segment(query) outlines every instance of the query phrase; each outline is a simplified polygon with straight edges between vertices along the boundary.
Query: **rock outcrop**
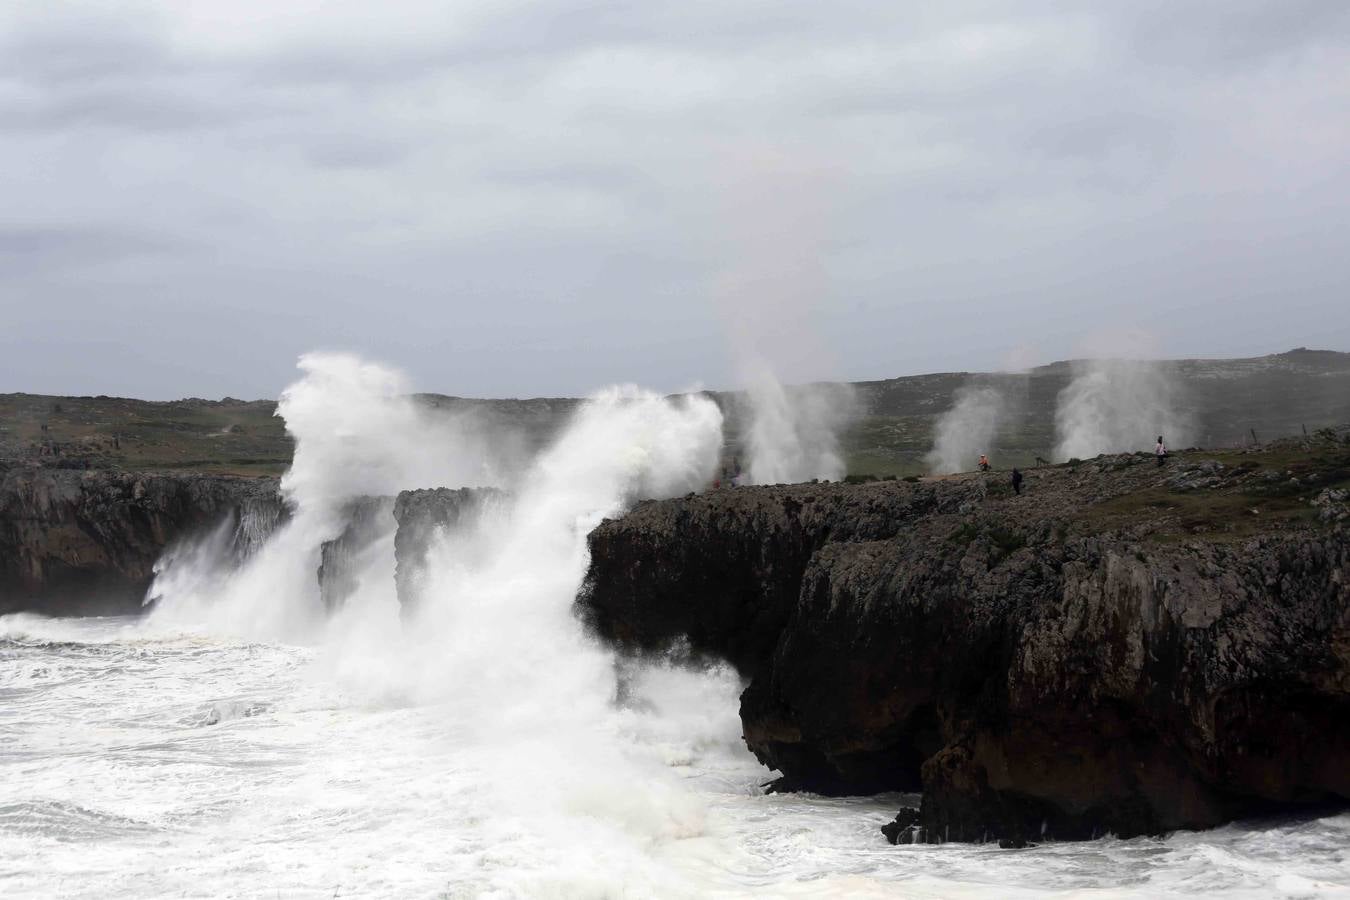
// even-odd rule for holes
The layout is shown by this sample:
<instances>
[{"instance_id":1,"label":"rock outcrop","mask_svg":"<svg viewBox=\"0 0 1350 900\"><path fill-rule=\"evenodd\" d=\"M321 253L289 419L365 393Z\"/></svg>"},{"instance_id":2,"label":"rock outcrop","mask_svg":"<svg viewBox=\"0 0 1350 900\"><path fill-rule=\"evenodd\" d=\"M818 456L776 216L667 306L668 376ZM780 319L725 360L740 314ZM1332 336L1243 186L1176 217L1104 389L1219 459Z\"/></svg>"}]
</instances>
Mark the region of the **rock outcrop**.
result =
<instances>
[{"instance_id":1,"label":"rock outcrop","mask_svg":"<svg viewBox=\"0 0 1350 900\"><path fill-rule=\"evenodd\" d=\"M277 479L189 474L137 474L109 471L84 471L23 466L0 471L0 613L30 610L53 614L119 614L139 612L157 560L170 543L210 527L230 527L232 552L241 557L256 549L286 513L277 493Z\"/></svg>"},{"instance_id":2,"label":"rock outcrop","mask_svg":"<svg viewBox=\"0 0 1350 900\"><path fill-rule=\"evenodd\" d=\"M1029 472L1023 496L1013 496L1002 475L933 482L746 488L643 504L591 534L591 567L579 600L581 612L601 635L631 649L654 649L686 636L693 649L732 661L750 682L740 701L745 740L764 763L783 772L779 788L845 793L923 789L922 806L889 825L892 841L1023 841L1148 833L1210 826L1245 814L1350 800L1350 536L1339 516L1321 514L1350 477L1350 452L1340 443L1205 462L1182 457L1160 471L1147 458L1124 456Z\"/></svg>"},{"instance_id":3,"label":"rock outcrop","mask_svg":"<svg viewBox=\"0 0 1350 900\"><path fill-rule=\"evenodd\" d=\"M360 497L348 503L343 512L347 524L337 538L321 544L321 561L317 574L322 602L327 610L332 611L340 608L359 587L359 578L365 556L376 543L392 534L396 524L392 515L395 499L391 497Z\"/></svg>"},{"instance_id":4,"label":"rock outcrop","mask_svg":"<svg viewBox=\"0 0 1350 900\"><path fill-rule=\"evenodd\" d=\"M501 489L485 488L440 488L403 491L395 498L393 516L397 523L395 535L395 580L398 599L403 610L410 610L415 605L421 581L425 573L428 554L438 538L474 521L488 505L499 501L506 495Z\"/></svg>"}]
</instances>

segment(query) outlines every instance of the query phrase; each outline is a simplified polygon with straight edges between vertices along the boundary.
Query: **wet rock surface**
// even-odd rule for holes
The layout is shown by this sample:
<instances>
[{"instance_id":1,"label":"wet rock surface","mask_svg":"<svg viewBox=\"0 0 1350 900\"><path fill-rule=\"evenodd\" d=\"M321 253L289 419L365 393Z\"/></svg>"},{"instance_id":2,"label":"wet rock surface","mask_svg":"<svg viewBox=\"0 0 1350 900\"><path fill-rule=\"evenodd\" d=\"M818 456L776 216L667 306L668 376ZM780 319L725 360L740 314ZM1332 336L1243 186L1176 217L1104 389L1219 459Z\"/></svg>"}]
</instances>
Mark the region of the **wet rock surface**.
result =
<instances>
[{"instance_id":1,"label":"wet rock surface","mask_svg":"<svg viewBox=\"0 0 1350 900\"><path fill-rule=\"evenodd\" d=\"M246 557L287 514L277 492L277 479L193 474L146 474L25 467L0 471L0 612L35 611L54 615L139 613L156 561L169 544L215 527L231 528L231 552Z\"/></svg>"},{"instance_id":2,"label":"wet rock surface","mask_svg":"<svg viewBox=\"0 0 1350 900\"><path fill-rule=\"evenodd\" d=\"M367 555L378 542L394 533L396 523L392 515L395 498L363 496L350 501L342 512L346 525L337 537L322 544L320 548L320 565L317 573L321 600L328 611L340 609L359 587L359 578Z\"/></svg>"},{"instance_id":3,"label":"wet rock surface","mask_svg":"<svg viewBox=\"0 0 1350 900\"><path fill-rule=\"evenodd\" d=\"M466 488L440 488L402 491L394 500L392 514L397 524L394 541L395 555L395 584L400 605L405 611L413 608L426 569L427 555L440 537L473 521L487 506L504 498L506 493L496 488Z\"/></svg>"},{"instance_id":4,"label":"wet rock surface","mask_svg":"<svg viewBox=\"0 0 1350 900\"><path fill-rule=\"evenodd\" d=\"M995 474L933 482L745 488L641 505L591 534L592 563L578 606L596 632L624 647L651 651L687 635L690 647L732 661L749 680L740 704L746 742L762 762L784 773L779 787L838 794L922 789L919 813L890 826L895 841L998 841L1012 847L1039 840L1139 834L1211 826L1235 817L1350 800L1350 538L1342 521L1321 515L1350 476L1350 451L1337 442L1213 461L1189 453L1161 468L1143 456L1120 456L1030 471L1020 498Z\"/></svg>"}]
</instances>

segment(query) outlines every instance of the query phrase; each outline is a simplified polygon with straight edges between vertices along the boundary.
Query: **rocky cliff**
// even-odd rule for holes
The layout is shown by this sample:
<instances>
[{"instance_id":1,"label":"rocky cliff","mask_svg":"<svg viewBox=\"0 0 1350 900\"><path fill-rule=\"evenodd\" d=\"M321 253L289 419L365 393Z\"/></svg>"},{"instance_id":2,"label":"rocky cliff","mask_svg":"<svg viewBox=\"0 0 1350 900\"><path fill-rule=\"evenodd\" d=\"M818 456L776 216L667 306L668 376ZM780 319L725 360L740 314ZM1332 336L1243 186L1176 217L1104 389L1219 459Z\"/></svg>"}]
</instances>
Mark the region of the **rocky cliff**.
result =
<instances>
[{"instance_id":1,"label":"rocky cliff","mask_svg":"<svg viewBox=\"0 0 1350 900\"><path fill-rule=\"evenodd\" d=\"M320 565L317 572L321 600L328 611L340 609L359 588L359 577L367 555L375 551L377 543L394 533L396 523L392 515L395 499L391 497L377 497L363 496L350 501L342 512L346 525L337 537L322 544L320 548Z\"/></svg>"},{"instance_id":2,"label":"rocky cliff","mask_svg":"<svg viewBox=\"0 0 1350 900\"><path fill-rule=\"evenodd\" d=\"M1209 826L1246 814L1350 799L1350 549L1344 488L1350 481L1350 447L1337 438L1228 456L1185 455L1159 470L1146 456L1121 456L1028 472L1023 494L1014 496L1005 474L933 482L745 488L644 504L591 534L592 563L579 605L597 632L627 648L656 649L684 635L695 650L732 660L749 681L740 703L745 739L760 760L784 774L779 786L839 794L922 788L922 809L903 814L887 833L896 841L1069 839Z\"/></svg>"},{"instance_id":3,"label":"rocky cliff","mask_svg":"<svg viewBox=\"0 0 1350 900\"><path fill-rule=\"evenodd\" d=\"M489 504L499 501L506 494L497 488L437 488L402 491L394 501L393 516L397 524L394 541L396 590L401 607L406 611L415 606L420 585L426 569L427 555L440 537L474 521Z\"/></svg>"},{"instance_id":4,"label":"rocky cliff","mask_svg":"<svg viewBox=\"0 0 1350 900\"><path fill-rule=\"evenodd\" d=\"M256 549L286 512L277 495L277 479L187 474L147 474L18 467L0 471L0 613L31 610L54 614L131 613L139 611L157 559L171 542L211 526L230 527L232 550L241 557Z\"/></svg>"}]
</instances>

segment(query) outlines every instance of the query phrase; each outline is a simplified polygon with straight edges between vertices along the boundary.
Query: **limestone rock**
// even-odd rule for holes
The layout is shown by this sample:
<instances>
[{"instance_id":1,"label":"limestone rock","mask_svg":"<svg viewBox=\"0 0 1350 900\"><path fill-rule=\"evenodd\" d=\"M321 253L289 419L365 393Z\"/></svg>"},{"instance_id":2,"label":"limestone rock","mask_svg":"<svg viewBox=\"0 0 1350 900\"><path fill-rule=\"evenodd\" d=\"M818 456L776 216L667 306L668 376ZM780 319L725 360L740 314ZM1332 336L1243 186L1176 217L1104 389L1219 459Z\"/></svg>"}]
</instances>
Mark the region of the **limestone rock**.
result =
<instances>
[{"instance_id":1,"label":"limestone rock","mask_svg":"<svg viewBox=\"0 0 1350 900\"><path fill-rule=\"evenodd\" d=\"M0 613L27 610L58 614L138 612L152 578L154 564L171 542L231 521L231 551L238 557L248 556L287 514L277 494L277 479L193 474L148 474L111 471L18 467L5 470L0 481Z\"/></svg>"},{"instance_id":2,"label":"limestone rock","mask_svg":"<svg viewBox=\"0 0 1350 900\"><path fill-rule=\"evenodd\" d=\"M693 650L730 660L749 681L740 701L745 740L761 761L784 774L779 787L838 794L923 789L919 818L895 828L895 840L1028 842L1211 826L1242 815L1350 800L1350 536L1343 527L1298 513L1296 498L1253 517L1244 512L1244 492L1265 489L1258 473L1226 474L1223 486L1168 491L1172 472L1149 465L1117 465L1108 458L1085 475L1071 466L1031 470L1022 497L985 489L979 476L939 482L745 488L641 505L591 533L591 567L577 603L595 632L627 649L649 650L686 637ZM1229 503L1240 523L1212 519L1210 503Z\"/></svg>"}]
</instances>

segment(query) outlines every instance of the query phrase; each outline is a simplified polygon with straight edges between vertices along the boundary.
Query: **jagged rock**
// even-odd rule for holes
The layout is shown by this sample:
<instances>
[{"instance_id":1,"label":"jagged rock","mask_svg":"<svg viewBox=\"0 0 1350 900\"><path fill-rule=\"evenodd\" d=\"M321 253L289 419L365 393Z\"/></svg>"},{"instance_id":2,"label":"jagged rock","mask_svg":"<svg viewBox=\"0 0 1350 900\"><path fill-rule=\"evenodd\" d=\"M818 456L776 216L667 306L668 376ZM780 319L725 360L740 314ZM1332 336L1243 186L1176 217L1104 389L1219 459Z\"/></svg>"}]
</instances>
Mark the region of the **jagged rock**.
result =
<instances>
[{"instance_id":1,"label":"jagged rock","mask_svg":"<svg viewBox=\"0 0 1350 900\"><path fill-rule=\"evenodd\" d=\"M233 518L231 549L238 556L247 556L286 513L277 493L277 479L191 474L148 474L21 467L5 470L0 485L0 613L27 610L52 614L137 613L153 576L153 565L170 542Z\"/></svg>"},{"instance_id":2,"label":"jagged rock","mask_svg":"<svg viewBox=\"0 0 1350 900\"><path fill-rule=\"evenodd\" d=\"M891 844L908 844L915 843L915 833L919 828L918 823L920 819L919 810L912 808L902 808L893 821L883 826L881 830Z\"/></svg>"},{"instance_id":3,"label":"jagged rock","mask_svg":"<svg viewBox=\"0 0 1350 900\"><path fill-rule=\"evenodd\" d=\"M392 515L395 499L391 497L359 497L347 504L343 514L346 525L338 537L322 543L320 565L317 573L321 598L325 608L331 611L340 608L357 589L363 554L377 542L393 533L396 524Z\"/></svg>"},{"instance_id":4,"label":"jagged rock","mask_svg":"<svg viewBox=\"0 0 1350 900\"><path fill-rule=\"evenodd\" d=\"M395 583L400 606L406 611L415 605L419 584L424 574L428 553L439 536L473 520L490 504L498 502L507 495L497 488L437 488L403 491L397 497L393 506L393 516L397 523L395 535Z\"/></svg>"},{"instance_id":5,"label":"jagged rock","mask_svg":"<svg viewBox=\"0 0 1350 900\"><path fill-rule=\"evenodd\" d=\"M1349 491L1327 488L1310 502L1318 511L1319 519L1326 523L1343 522L1350 518L1350 506L1346 502Z\"/></svg>"},{"instance_id":6,"label":"jagged rock","mask_svg":"<svg viewBox=\"0 0 1350 900\"><path fill-rule=\"evenodd\" d=\"M1242 519L1243 537L1227 522L1204 523L1210 489L1175 495L1161 507L1152 502L1170 475L1151 466L1108 466L1084 479L1072 466L1031 470L1023 496L979 492L969 478L931 484L884 483L739 489L646 504L597 528L590 538L591 566L578 603L595 631L627 648L650 650L687 634L692 649L729 659L749 681L740 706L746 744L765 764L782 772L786 785L830 794L923 789L919 819L896 832L912 841L998 841L1012 847L1039 840L1150 833L1215 825L1240 815L1350 800L1350 535L1281 506Z\"/></svg>"},{"instance_id":7,"label":"jagged rock","mask_svg":"<svg viewBox=\"0 0 1350 900\"><path fill-rule=\"evenodd\" d=\"M266 479L272 482L270 491L265 490L259 493L245 495L234 510L235 524L231 544L234 560L238 563L250 557L262 547L281 524L289 519L290 511L278 492L275 479Z\"/></svg>"},{"instance_id":8,"label":"jagged rock","mask_svg":"<svg viewBox=\"0 0 1350 900\"><path fill-rule=\"evenodd\" d=\"M1195 464L1188 466L1167 481L1167 486L1173 490L1184 492L1202 490L1215 487L1224 483L1225 468L1222 463L1214 460L1202 460Z\"/></svg>"}]
</instances>

